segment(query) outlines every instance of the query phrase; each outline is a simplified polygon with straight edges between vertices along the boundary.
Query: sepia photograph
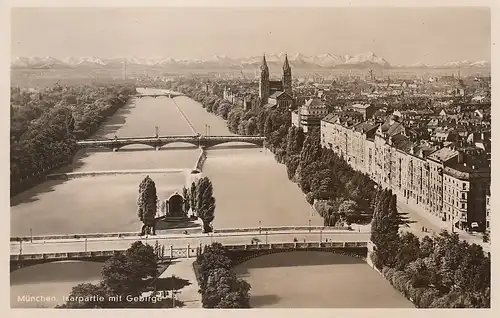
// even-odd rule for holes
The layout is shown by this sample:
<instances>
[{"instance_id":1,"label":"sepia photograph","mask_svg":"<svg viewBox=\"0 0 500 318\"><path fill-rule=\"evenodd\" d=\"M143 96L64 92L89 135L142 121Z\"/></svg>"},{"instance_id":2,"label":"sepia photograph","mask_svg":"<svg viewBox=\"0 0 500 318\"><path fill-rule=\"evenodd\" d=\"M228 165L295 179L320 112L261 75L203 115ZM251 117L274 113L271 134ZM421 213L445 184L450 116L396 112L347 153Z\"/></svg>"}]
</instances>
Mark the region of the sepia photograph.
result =
<instances>
[{"instance_id":1,"label":"sepia photograph","mask_svg":"<svg viewBox=\"0 0 500 318\"><path fill-rule=\"evenodd\" d=\"M106 309L227 308L491 308L491 46L491 9L487 7L236 7L207 7L11 7L10 16L10 120L10 205L10 297L10 308Z\"/></svg>"}]
</instances>

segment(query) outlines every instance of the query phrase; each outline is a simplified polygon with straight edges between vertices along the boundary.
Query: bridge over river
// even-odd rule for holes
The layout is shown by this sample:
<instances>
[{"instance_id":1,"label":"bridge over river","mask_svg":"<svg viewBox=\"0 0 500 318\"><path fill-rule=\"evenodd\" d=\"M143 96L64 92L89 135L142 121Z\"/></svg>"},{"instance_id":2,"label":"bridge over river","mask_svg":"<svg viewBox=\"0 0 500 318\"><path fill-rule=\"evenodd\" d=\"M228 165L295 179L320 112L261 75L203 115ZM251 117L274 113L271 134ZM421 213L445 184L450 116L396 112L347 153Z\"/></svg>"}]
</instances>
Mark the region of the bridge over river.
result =
<instances>
[{"instance_id":1,"label":"bridge over river","mask_svg":"<svg viewBox=\"0 0 500 318\"><path fill-rule=\"evenodd\" d=\"M148 93L140 93L133 95L134 97L139 98L150 97L154 98L161 97L165 97L172 98L180 96L186 96L183 94L178 92L174 92L166 91L167 92Z\"/></svg>"},{"instance_id":2,"label":"bridge over river","mask_svg":"<svg viewBox=\"0 0 500 318\"><path fill-rule=\"evenodd\" d=\"M237 259L241 260L269 253L302 250L324 251L353 254L353 256L366 257L369 244L369 233L362 232L326 230L277 230L277 231L235 232L228 232L219 234L175 235L162 235L146 237L132 237L56 239L11 242L11 269L38 264L66 260L72 260L101 261L128 249L133 242L138 241L148 244L158 243L165 246L166 256L170 258L194 257L199 254L203 245L207 245L213 242L219 242L235 253Z\"/></svg>"},{"instance_id":3,"label":"bridge over river","mask_svg":"<svg viewBox=\"0 0 500 318\"><path fill-rule=\"evenodd\" d=\"M101 139L94 139L79 141L77 143L80 148L95 147L101 147L111 149L114 151L118 151L122 147L129 145L145 145L153 147L157 150L166 145L173 143L188 143L199 147L203 147L207 148L221 144L232 142L243 143L249 143L258 146L263 146L266 138L261 136L221 136L183 135L179 136L165 136L143 137L127 138Z\"/></svg>"}]
</instances>

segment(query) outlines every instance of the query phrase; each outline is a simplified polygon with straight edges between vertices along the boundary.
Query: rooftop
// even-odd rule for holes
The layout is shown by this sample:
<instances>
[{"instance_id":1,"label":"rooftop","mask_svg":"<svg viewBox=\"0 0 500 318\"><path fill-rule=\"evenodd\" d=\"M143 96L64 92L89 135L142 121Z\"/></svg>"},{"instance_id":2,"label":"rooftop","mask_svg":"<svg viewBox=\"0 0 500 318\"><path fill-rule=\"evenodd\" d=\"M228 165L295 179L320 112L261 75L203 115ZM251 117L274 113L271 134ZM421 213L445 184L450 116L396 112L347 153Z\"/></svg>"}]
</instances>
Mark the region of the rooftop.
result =
<instances>
[{"instance_id":1,"label":"rooftop","mask_svg":"<svg viewBox=\"0 0 500 318\"><path fill-rule=\"evenodd\" d=\"M366 121L366 122L359 123L358 125L354 126L354 130L357 131L364 133L368 132L369 131L378 127L379 126L371 122Z\"/></svg>"},{"instance_id":2,"label":"rooftop","mask_svg":"<svg viewBox=\"0 0 500 318\"><path fill-rule=\"evenodd\" d=\"M326 107L323 102L320 99L314 98L307 100L304 105L304 106L309 107Z\"/></svg>"},{"instance_id":3,"label":"rooftop","mask_svg":"<svg viewBox=\"0 0 500 318\"><path fill-rule=\"evenodd\" d=\"M453 158L458 155L458 151L447 147L444 147L430 154L428 158L441 163L445 162Z\"/></svg>"},{"instance_id":4,"label":"rooftop","mask_svg":"<svg viewBox=\"0 0 500 318\"><path fill-rule=\"evenodd\" d=\"M366 109L372 105L368 104L362 104L356 103L358 104L355 104L349 107L352 107L350 108L361 109Z\"/></svg>"},{"instance_id":5,"label":"rooftop","mask_svg":"<svg viewBox=\"0 0 500 318\"><path fill-rule=\"evenodd\" d=\"M483 178L491 177L491 171L490 167L484 167L473 165L468 165L456 163L449 165L445 166L443 172L448 175L449 175L458 179L466 180L472 177L485 177Z\"/></svg>"}]
</instances>

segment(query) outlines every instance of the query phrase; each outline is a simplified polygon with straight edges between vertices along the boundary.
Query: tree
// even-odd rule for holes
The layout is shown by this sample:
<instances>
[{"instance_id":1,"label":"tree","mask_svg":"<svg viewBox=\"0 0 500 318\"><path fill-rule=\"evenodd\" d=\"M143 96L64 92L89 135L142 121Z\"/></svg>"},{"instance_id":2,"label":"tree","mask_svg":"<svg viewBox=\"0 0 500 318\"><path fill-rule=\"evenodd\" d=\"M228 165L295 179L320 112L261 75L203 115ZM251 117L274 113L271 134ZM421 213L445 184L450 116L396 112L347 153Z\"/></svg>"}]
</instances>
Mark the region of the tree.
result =
<instances>
[{"instance_id":1,"label":"tree","mask_svg":"<svg viewBox=\"0 0 500 318\"><path fill-rule=\"evenodd\" d=\"M207 233L212 231L211 227L211 223L216 215L214 215L215 209L215 199L213 196L213 187L211 182L208 177L204 177L199 179L196 187L196 213L201 219L203 223L203 232Z\"/></svg>"},{"instance_id":2,"label":"tree","mask_svg":"<svg viewBox=\"0 0 500 318\"><path fill-rule=\"evenodd\" d=\"M372 221L371 235L371 239L374 244L376 249L376 253L374 253L374 263L380 270L383 265L391 267L395 267L398 250L399 234L399 225L401 221L395 206L395 198L390 190L381 190L375 199L375 208Z\"/></svg>"},{"instance_id":3,"label":"tree","mask_svg":"<svg viewBox=\"0 0 500 318\"><path fill-rule=\"evenodd\" d=\"M414 234L409 232L404 232L406 233L401 234L398 246L398 251L396 257L396 269L400 270L404 270L408 264L418 259L421 253L420 248L420 243L418 238Z\"/></svg>"},{"instance_id":4,"label":"tree","mask_svg":"<svg viewBox=\"0 0 500 318\"><path fill-rule=\"evenodd\" d=\"M103 282L107 288L108 288L112 295L125 296L127 295L138 296L143 286L142 279L137 269L128 259L124 254L119 254L113 256L105 262L101 273L102 273Z\"/></svg>"},{"instance_id":5,"label":"tree","mask_svg":"<svg viewBox=\"0 0 500 318\"><path fill-rule=\"evenodd\" d=\"M158 267L157 263L158 259L157 254L152 246L143 244L141 241L135 241L131 246L126 252L126 256L128 261L131 265L131 269L134 270L134 275L142 279L150 277L155 277L158 273L157 269Z\"/></svg>"},{"instance_id":6,"label":"tree","mask_svg":"<svg viewBox=\"0 0 500 318\"><path fill-rule=\"evenodd\" d=\"M153 180L148 176L146 176L139 186L139 196L137 201L138 209L138 214L139 218L143 223L144 225L141 231L141 235L150 234L155 234L155 218L157 206L157 194L155 184Z\"/></svg>"},{"instance_id":7,"label":"tree","mask_svg":"<svg viewBox=\"0 0 500 318\"><path fill-rule=\"evenodd\" d=\"M231 260L227 257L226 251L220 243L214 243L204 248L204 252L198 256L196 262L199 267L200 291L204 308L250 308L250 299L249 295L250 285L243 280L237 278L235 274L231 271L232 264Z\"/></svg>"},{"instance_id":8,"label":"tree","mask_svg":"<svg viewBox=\"0 0 500 318\"><path fill-rule=\"evenodd\" d=\"M433 252L434 248L434 240L430 237L426 235L425 237L421 239L420 244L420 253L419 257L421 258L425 258L429 256Z\"/></svg>"},{"instance_id":9,"label":"tree","mask_svg":"<svg viewBox=\"0 0 500 318\"><path fill-rule=\"evenodd\" d=\"M412 285L415 287L428 287L431 282L431 274L423 259L417 257L417 259L407 264L405 270L408 274L411 280Z\"/></svg>"},{"instance_id":10,"label":"tree","mask_svg":"<svg viewBox=\"0 0 500 318\"><path fill-rule=\"evenodd\" d=\"M227 269L222 268L218 268L213 271L210 274L207 281L207 286L205 291L202 295L203 308L250 308L250 299L249 294L250 286L247 282L237 278L233 272Z\"/></svg>"},{"instance_id":11,"label":"tree","mask_svg":"<svg viewBox=\"0 0 500 318\"><path fill-rule=\"evenodd\" d=\"M291 156L287 156L285 163L287 170L287 174L289 179L292 180L295 175L300 163L300 156L298 155L289 155Z\"/></svg>"},{"instance_id":12,"label":"tree","mask_svg":"<svg viewBox=\"0 0 500 318\"><path fill-rule=\"evenodd\" d=\"M196 186L195 182L192 182L190 189L189 196L189 204L192 210L192 211L196 213L196 209L197 205L196 200L197 196L196 191Z\"/></svg>"},{"instance_id":13,"label":"tree","mask_svg":"<svg viewBox=\"0 0 500 318\"><path fill-rule=\"evenodd\" d=\"M183 187L182 191L182 195L184 199L184 209L186 213L189 211L190 207L190 195L189 190L185 187Z\"/></svg>"},{"instance_id":14,"label":"tree","mask_svg":"<svg viewBox=\"0 0 500 318\"><path fill-rule=\"evenodd\" d=\"M231 261L227 255L226 251L220 243L213 243L209 246L205 246L203 253L197 257L197 263L200 269L200 286L201 290L205 289L209 273L218 268L230 269L232 265Z\"/></svg>"},{"instance_id":15,"label":"tree","mask_svg":"<svg viewBox=\"0 0 500 318\"><path fill-rule=\"evenodd\" d=\"M349 224L353 223L360 219L360 212L357 203L351 200L346 200L339 205L338 212L339 216L342 218Z\"/></svg>"}]
</instances>

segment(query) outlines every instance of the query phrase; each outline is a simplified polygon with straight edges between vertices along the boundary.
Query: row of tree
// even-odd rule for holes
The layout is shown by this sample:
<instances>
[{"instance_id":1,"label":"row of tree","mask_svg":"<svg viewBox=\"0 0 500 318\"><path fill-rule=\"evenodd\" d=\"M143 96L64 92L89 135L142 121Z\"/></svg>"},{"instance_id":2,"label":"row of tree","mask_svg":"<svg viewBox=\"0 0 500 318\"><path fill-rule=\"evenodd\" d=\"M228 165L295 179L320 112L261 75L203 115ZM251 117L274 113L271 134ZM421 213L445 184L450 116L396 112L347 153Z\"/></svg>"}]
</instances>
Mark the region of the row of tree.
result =
<instances>
[{"instance_id":1,"label":"row of tree","mask_svg":"<svg viewBox=\"0 0 500 318\"><path fill-rule=\"evenodd\" d=\"M202 220L203 224L203 231L205 234L213 231L211 223L215 217L215 199L213 195L213 185L208 177L203 177L192 183L189 190L184 187L182 192L184 200L184 211L192 210L194 214ZM138 209L138 216L143 225L141 229L141 236L148 234L155 235L157 204L158 200L156 186L154 181L147 175L141 182L139 186L139 193L137 201Z\"/></svg>"},{"instance_id":2,"label":"row of tree","mask_svg":"<svg viewBox=\"0 0 500 318\"><path fill-rule=\"evenodd\" d=\"M74 286L65 304L58 308L167 308L172 307L173 303L172 299L166 298L159 302L153 301L142 301L138 300L146 288L158 274L158 263L160 258L161 250L158 246L154 248L137 240L124 254L116 254L106 261L101 271L102 279L98 284L85 283Z\"/></svg>"},{"instance_id":3,"label":"row of tree","mask_svg":"<svg viewBox=\"0 0 500 318\"><path fill-rule=\"evenodd\" d=\"M434 237L425 236L421 241L414 234L407 232L400 233L399 228L407 220L398 211L396 205L396 196L389 190L379 190L373 201L374 211L371 232L371 240L374 245L374 250L371 256L373 263L392 285L401 292L417 306L421 308L490 308L490 292L491 262L490 255L486 256L481 246L460 241L457 233L451 234L445 231Z\"/></svg>"},{"instance_id":4,"label":"row of tree","mask_svg":"<svg viewBox=\"0 0 500 318\"><path fill-rule=\"evenodd\" d=\"M51 170L71 161L77 149L76 140L87 138L95 133L101 123L127 102L130 95L135 93L135 88L131 86L117 85L86 86L64 87L57 85L37 92L26 91L15 87L11 87L11 99L10 110L11 114L10 145L10 152L11 192L14 194L25 189L30 180L36 179Z\"/></svg>"},{"instance_id":5,"label":"row of tree","mask_svg":"<svg viewBox=\"0 0 500 318\"><path fill-rule=\"evenodd\" d=\"M302 129L291 125L290 111L274 108L259 108L246 110L219 97L196 88L196 83L192 81L173 83L170 88L181 92L201 103L206 110L226 119L228 128L231 132L243 135L260 135L266 137L266 145L275 155L277 161L286 165L289 179L298 184L306 196L309 203L314 205L316 209L323 217L326 226L333 226L354 223L370 223L372 211L370 203L375 193L375 183L366 175L354 170L343 160L330 150L321 147L319 128L305 134Z\"/></svg>"},{"instance_id":6,"label":"row of tree","mask_svg":"<svg viewBox=\"0 0 500 318\"><path fill-rule=\"evenodd\" d=\"M204 308L250 308L250 285L244 280L237 278L236 274L232 271L232 262L223 246L219 243L214 243L209 246L205 246L203 253L198 256L194 266L200 287L199 292L202 297L202 303Z\"/></svg>"}]
</instances>

